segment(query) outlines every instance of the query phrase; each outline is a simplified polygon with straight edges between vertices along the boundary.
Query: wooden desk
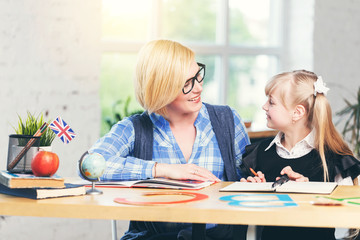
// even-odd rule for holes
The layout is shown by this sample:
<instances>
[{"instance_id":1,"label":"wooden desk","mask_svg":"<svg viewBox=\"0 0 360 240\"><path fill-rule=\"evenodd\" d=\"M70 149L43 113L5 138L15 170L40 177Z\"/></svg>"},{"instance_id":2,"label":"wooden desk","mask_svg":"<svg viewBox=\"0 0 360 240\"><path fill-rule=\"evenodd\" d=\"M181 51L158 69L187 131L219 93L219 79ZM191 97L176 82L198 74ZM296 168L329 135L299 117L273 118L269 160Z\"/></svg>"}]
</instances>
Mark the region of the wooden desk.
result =
<instances>
[{"instance_id":1,"label":"wooden desk","mask_svg":"<svg viewBox=\"0 0 360 240\"><path fill-rule=\"evenodd\" d=\"M112 201L117 197L131 197L138 196L145 192L168 191L170 190L115 188L102 188L104 195L90 196L91 195L72 197L38 200L34 200L9 196L0 194L0 215L25 216L71 218L98 219L137 220L144 221L156 221L202 223L240 224L261 225L298 226L329 227L360 228L360 205L350 205L334 207L314 206L310 204L315 195L307 194L290 194L291 198L300 205L296 207L272 208L242 208L229 206L228 202L220 201L218 197L229 195L233 195L238 193L218 192L219 189L229 184L228 182L222 182L195 192L207 194L209 198L201 201L181 204L154 206L138 206L119 204ZM360 186L340 186L333 192L332 197L360 197Z\"/></svg>"}]
</instances>

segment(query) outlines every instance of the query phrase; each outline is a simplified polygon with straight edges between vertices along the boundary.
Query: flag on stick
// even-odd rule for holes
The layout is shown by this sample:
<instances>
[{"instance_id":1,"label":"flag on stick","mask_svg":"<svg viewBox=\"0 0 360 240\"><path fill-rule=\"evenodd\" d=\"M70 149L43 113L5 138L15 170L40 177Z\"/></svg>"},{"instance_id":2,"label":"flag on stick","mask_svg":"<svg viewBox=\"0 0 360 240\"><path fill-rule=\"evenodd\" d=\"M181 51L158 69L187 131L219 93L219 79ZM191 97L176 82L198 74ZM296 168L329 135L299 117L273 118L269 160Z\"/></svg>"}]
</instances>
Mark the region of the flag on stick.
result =
<instances>
[{"instance_id":1,"label":"flag on stick","mask_svg":"<svg viewBox=\"0 0 360 240\"><path fill-rule=\"evenodd\" d=\"M68 143L74 138L75 138L76 134L75 133L70 127L62 118L58 116L54 121L50 123L50 128L63 142L67 144Z\"/></svg>"}]
</instances>

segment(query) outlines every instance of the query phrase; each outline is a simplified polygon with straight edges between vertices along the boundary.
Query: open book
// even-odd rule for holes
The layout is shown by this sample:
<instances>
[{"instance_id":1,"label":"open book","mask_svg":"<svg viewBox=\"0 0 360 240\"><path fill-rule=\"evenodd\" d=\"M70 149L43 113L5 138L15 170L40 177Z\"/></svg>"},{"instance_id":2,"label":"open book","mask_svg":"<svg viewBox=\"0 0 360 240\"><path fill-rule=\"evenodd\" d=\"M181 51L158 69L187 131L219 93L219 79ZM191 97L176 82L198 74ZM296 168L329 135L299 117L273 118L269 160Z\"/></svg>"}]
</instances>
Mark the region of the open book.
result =
<instances>
[{"instance_id":1,"label":"open book","mask_svg":"<svg viewBox=\"0 0 360 240\"><path fill-rule=\"evenodd\" d=\"M235 182L219 190L221 191L228 192L271 192L294 193L303 193L326 194L331 194L333 190L337 187L337 182L301 182L289 181L272 189L273 182L256 183L242 182Z\"/></svg>"},{"instance_id":2,"label":"open book","mask_svg":"<svg viewBox=\"0 0 360 240\"><path fill-rule=\"evenodd\" d=\"M130 187L153 188L158 188L179 189L183 189L194 190L201 189L214 183L209 181L207 182L192 180L177 180L162 178L154 178L152 179L139 180L131 181L103 181L95 182L96 187ZM81 182L75 182L78 184L89 185L89 182L85 180Z\"/></svg>"}]
</instances>

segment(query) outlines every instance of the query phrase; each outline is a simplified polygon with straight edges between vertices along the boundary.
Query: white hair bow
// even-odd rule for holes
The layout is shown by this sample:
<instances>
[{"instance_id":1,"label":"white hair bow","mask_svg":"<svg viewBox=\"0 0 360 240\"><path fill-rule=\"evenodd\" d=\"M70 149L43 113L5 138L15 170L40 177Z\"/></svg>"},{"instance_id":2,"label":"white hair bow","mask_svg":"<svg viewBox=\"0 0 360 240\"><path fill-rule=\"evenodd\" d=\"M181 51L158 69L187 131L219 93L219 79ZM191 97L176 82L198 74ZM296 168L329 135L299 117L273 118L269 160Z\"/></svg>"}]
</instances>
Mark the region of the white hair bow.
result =
<instances>
[{"instance_id":1,"label":"white hair bow","mask_svg":"<svg viewBox=\"0 0 360 240\"><path fill-rule=\"evenodd\" d=\"M319 75L317 80L314 84L314 96L318 95L316 94L319 93L323 93L326 97L326 95L329 90L329 88L327 88L325 83L323 81L321 75L320 77Z\"/></svg>"}]
</instances>

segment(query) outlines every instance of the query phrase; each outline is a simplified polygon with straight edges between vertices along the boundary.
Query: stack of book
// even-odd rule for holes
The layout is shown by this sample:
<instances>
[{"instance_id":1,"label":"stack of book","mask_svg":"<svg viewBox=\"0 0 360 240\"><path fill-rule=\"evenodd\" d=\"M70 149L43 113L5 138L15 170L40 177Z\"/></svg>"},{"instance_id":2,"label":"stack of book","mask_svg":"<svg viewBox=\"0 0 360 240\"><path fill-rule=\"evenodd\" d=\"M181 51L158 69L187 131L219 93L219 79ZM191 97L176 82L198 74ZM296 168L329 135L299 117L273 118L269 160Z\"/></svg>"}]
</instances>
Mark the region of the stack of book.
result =
<instances>
[{"instance_id":1,"label":"stack of book","mask_svg":"<svg viewBox=\"0 0 360 240\"><path fill-rule=\"evenodd\" d=\"M49 177L37 177L33 175L29 174L17 174L11 173L7 171L0 171L0 193L5 194L22 197L34 199L41 199L58 197L73 196L81 195L85 194L85 187L80 185L65 183L64 179L60 177L55 176Z\"/></svg>"}]
</instances>

